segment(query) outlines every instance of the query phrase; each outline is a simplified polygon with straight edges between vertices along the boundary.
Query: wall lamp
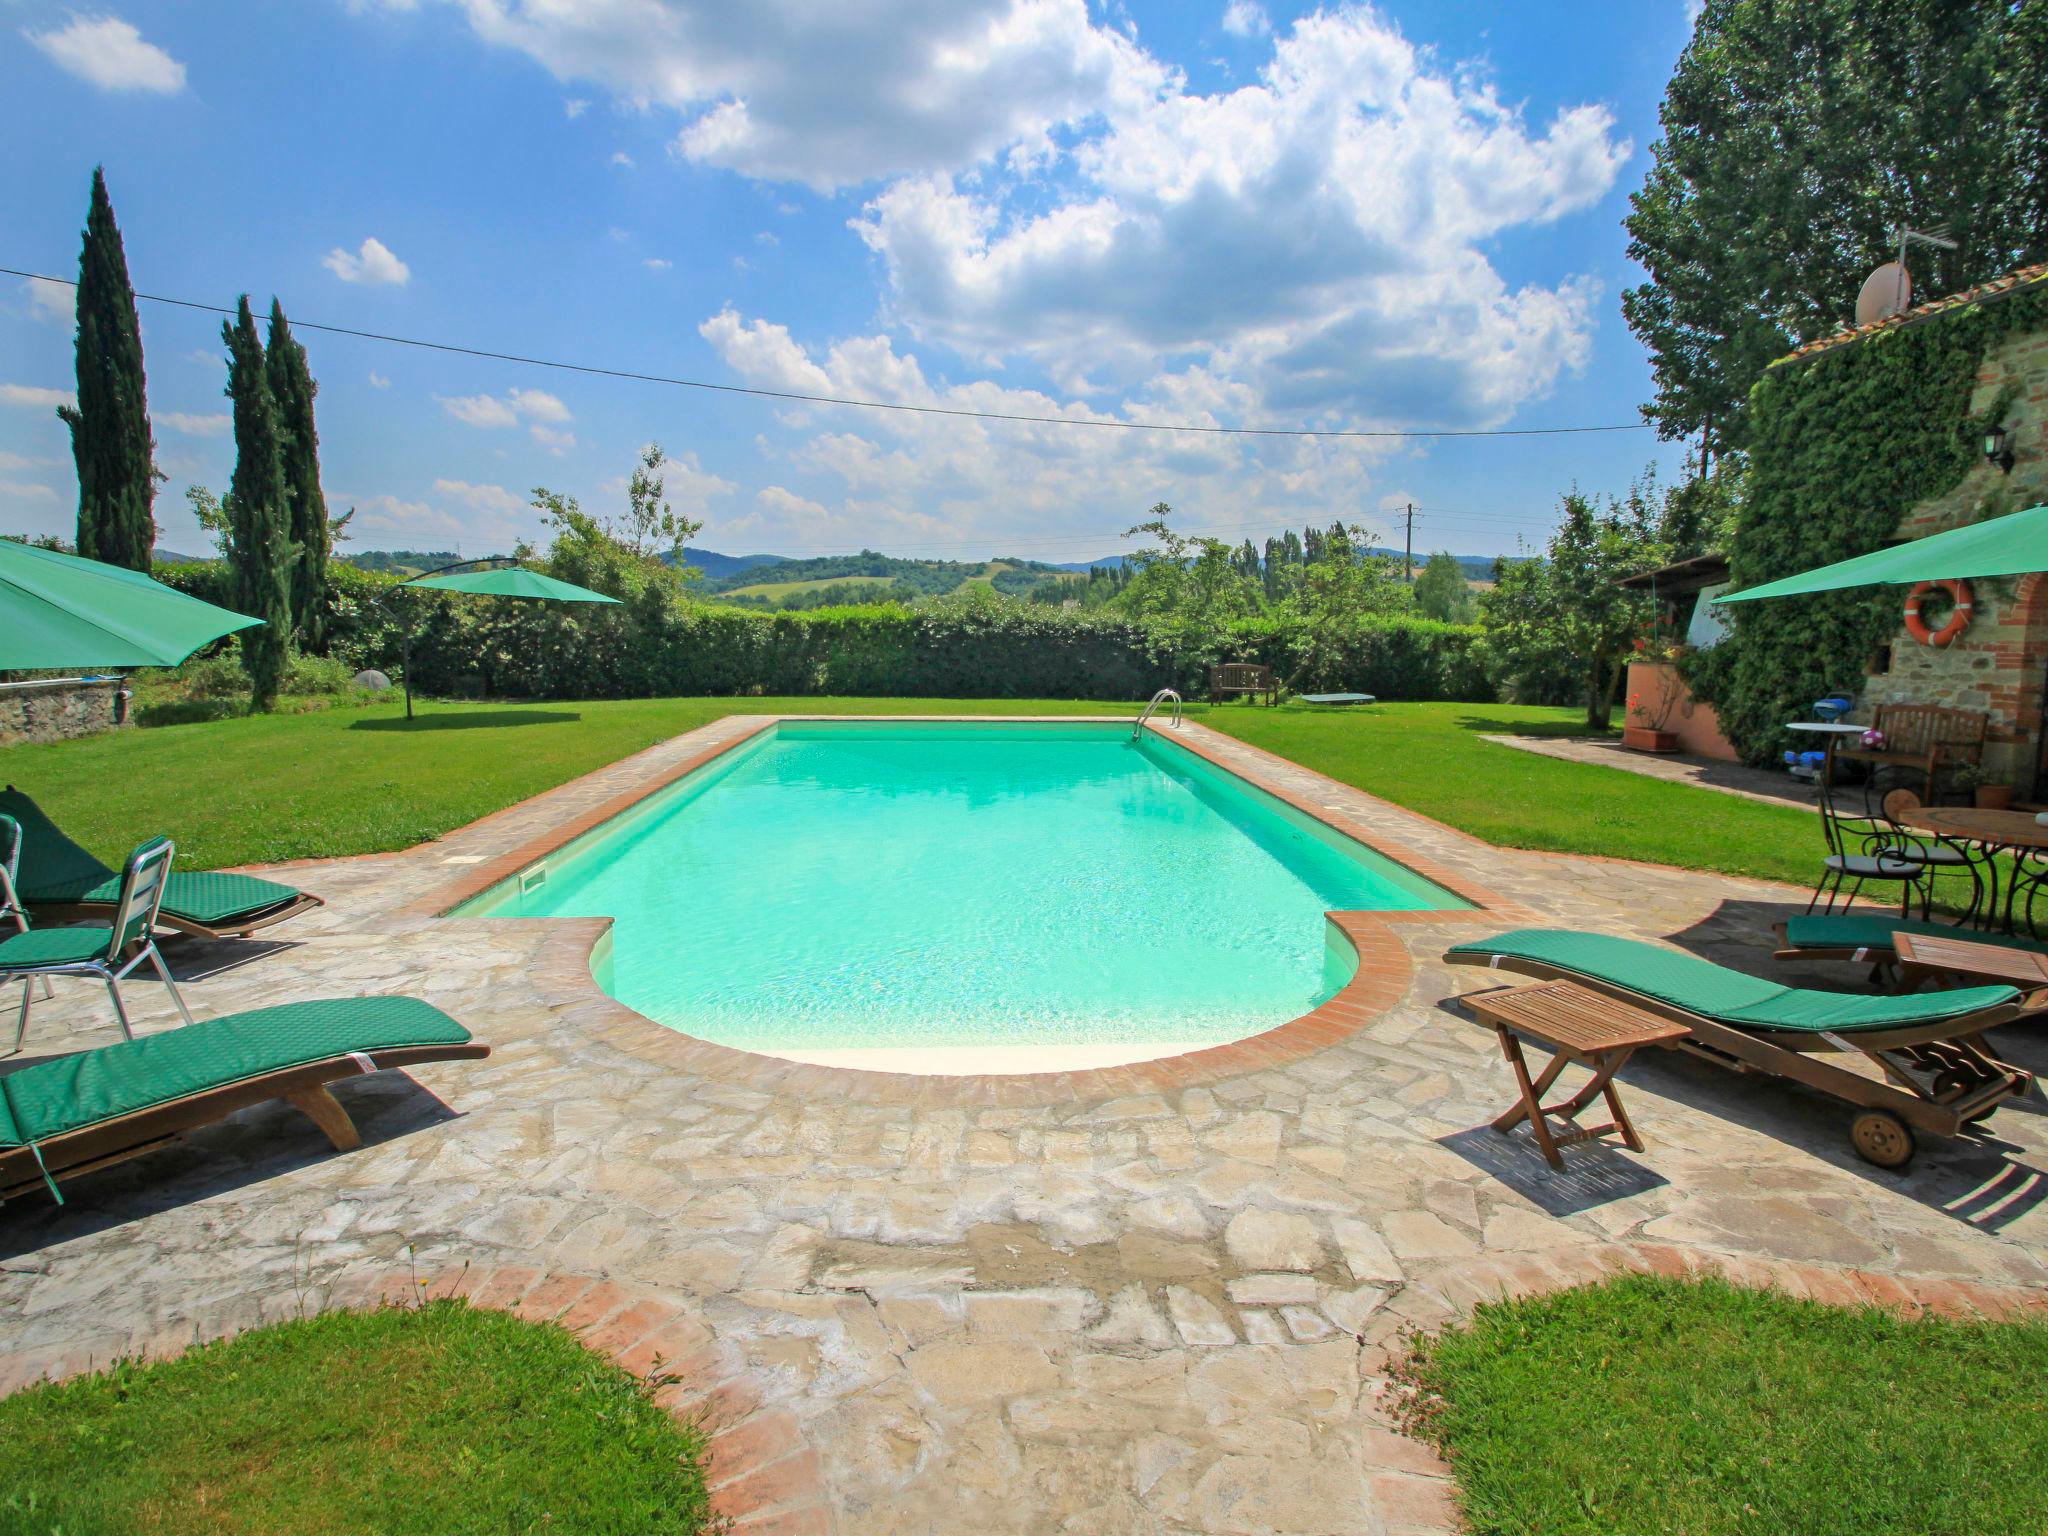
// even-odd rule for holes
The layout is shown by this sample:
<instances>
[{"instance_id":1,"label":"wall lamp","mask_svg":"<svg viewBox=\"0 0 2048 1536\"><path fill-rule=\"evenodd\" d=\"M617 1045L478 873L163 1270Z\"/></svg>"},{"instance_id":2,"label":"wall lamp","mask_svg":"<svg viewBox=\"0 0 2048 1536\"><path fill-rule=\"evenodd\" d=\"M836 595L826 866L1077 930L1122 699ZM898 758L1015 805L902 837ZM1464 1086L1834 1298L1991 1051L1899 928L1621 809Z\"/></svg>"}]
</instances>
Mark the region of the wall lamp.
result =
<instances>
[{"instance_id":1,"label":"wall lamp","mask_svg":"<svg viewBox=\"0 0 2048 1536\"><path fill-rule=\"evenodd\" d=\"M1986 460L1995 465L2004 473L2011 473L2016 459L2010 435L2001 425L1993 425L1984 433L1983 450Z\"/></svg>"}]
</instances>

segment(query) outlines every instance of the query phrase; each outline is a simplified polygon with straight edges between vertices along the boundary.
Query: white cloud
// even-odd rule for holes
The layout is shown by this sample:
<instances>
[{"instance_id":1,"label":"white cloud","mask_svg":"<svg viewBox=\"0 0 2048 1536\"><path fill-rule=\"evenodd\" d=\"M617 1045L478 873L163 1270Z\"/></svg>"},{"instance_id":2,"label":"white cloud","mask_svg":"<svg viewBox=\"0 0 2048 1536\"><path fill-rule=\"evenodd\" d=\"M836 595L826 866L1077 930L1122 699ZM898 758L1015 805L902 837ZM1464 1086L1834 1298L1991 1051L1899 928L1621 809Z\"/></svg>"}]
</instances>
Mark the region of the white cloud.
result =
<instances>
[{"instance_id":1,"label":"white cloud","mask_svg":"<svg viewBox=\"0 0 2048 1536\"><path fill-rule=\"evenodd\" d=\"M566 98L563 103L565 115L568 119L573 120L582 116L589 106L589 101L579 98Z\"/></svg>"},{"instance_id":2,"label":"white cloud","mask_svg":"<svg viewBox=\"0 0 2048 1536\"><path fill-rule=\"evenodd\" d=\"M0 384L0 405L51 410L59 406L75 404L75 397L71 391L14 384Z\"/></svg>"},{"instance_id":3,"label":"white cloud","mask_svg":"<svg viewBox=\"0 0 2048 1536\"><path fill-rule=\"evenodd\" d=\"M42 484L0 480L0 500L42 501L57 502L60 494L53 488Z\"/></svg>"},{"instance_id":4,"label":"white cloud","mask_svg":"<svg viewBox=\"0 0 2048 1536\"><path fill-rule=\"evenodd\" d=\"M772 232L764 229L756 232L754 239L758 244L769 247L779 246L780 242L778 237Z\"/></svg>"},{"instance_id":5,"label":"white cloud","mask_svg":"<svg viewBox=\"0 0 2048 1536\"><path fill-rule=\"evenodd\" d=\"M0 449L0 472L16 472L50 466L55 461L18 454Z\"/></svg>"},{"instance_id":6,"label":"white cloud","mask_svg":"<svg viewBox=\"0 0 2048 1536\"><path fill-rule=\"evenodd\" d=\"M1173 74L1118 30L1090 23L1086 0L898 0L893 6L818 6L810 0L616 0L580 5L461 0L463 13L480 37L527 54L561 80L601 85L635 108L663 108L683 119L674 147L684 159L828 190L900 173L957 171L1064 123L1082 120L1111 102L1157 93Z\"/></svg>"},{"instance_id":7,"label":"white cloud","mask_svg":"<svg viewBox=\"0 0 2048 1536\"><path fill-rule=\"evenodd\" d=\"M627 169L634 169L635 162L629 154L622 150L614 152L610 158L611 165Z\"/></svg>"},{"instance_id":8,"label":"white cloud","mask_svg":"<svg viewBox=\"0 0 2048 1536\"><path fill-rule=\"evenodd\" d=\"M29 41L69 73L105 90L175 94L186 84L186 67L160 48L144 40L133 25L116 17L74 17L65 28L45 33L25 32Z\"/></svg>"},{"instance_id":9,"label":"white cloud","mask_svg":"<svg viewBox=\"0 0 2048 1536\"><path fill-rule=\"evenodd\" d=\"M558 456L576 446L577 440L573 432L555 428L536 422L529 426L529 434L533 441Z\"/></svg>"},{"instance_id":10,"label":"white cloud","mask_svg":"<svg viewBox=\"0 0 2048 1536\"><path fill-rule=\"evenodd\" d=\"M351 496L329 494L330 507L353 507L355 515L349 528L353 538L359 541L369 534L389 541L396 547L430 548L434 542L453 542L468 531L462 521L422 501L407 500L390 494Z\"/></svg>"},{"instance_id":11,"label":"white cloud","mask_svg":"<svg viewBox=\"0 0 2048 1536\"><path fill-rule=\"evenodd\" d=\"M514 388L508 400L520 417L557 424L568 422L573 419L568 409L558 397L543 391Z\"/></svg>"},{"instance_id":12,"label":"white cloud","mask_svg":"<svg viewBox=\"0 0 2048 1536\"><path fill-rule=\"evenodd\" d=\"M622 227L610 226L606 232L607 238L615 243L627 243L631 238L631 232Z\"/></svg>"},{"instance_id":13,"label":"white cloud","mask_svg":"<svg viewBox=\"0 0 2048 1536\"><path fill-rule=\"evenodd\" d=\"M756 444L766 458L787 462L791 480L808 476L801 490L780 484L802 507L777 496L756 499L737 518L720 518L708 537L814 551L863 542L927 554L1001 551L1069 558L1040 540L1063 540L1072 558L1095 557L1124 547L1115 536L1162 498L1180 508L1187 526L1240 525L1269 518L1270 529L1329 521L1332 508L1360 504L1373 466L1396 449L1363 440L1244 439L1201 434L1097 430L824 407L786 415L785 425L821 427L789 451L764 438ZM1249 389L1194 369L1157 383L1112 410L981 380L952 384L931 381L916 357L898 353L887 336L850 337L815 355L784 328L725 310L699 328L737 377L760 388L1097 423L1171 419L1204 426L1244 412Z\"/></svg>"},{"instance_id":14,"label":"white cloud","mask_svg":"<svg viewBox=\"0 0 2048 1536\"><path fill-rule=\"evenodd\" d=\"M31 314L40 319L71 323L75 320L75 290L72 285L42 278L28 278L23 281L24 296L29 303Z\"/></svg>"},{"instance_id":15,"label":"white cloud","mask_svg":"<svg viewBox=\"0 0 2048 1536\"><path fill-rule=\"evenodd\" d=\"M652 270L663 271L671 269L673 265L672 261L664 258L652 257L644 259L643 265Z\"/></svg>"},{"instance_id":16,"label":"white cloud","mask_svg":"<svg viewBox=\"0 0 2048 1536\"><path fill-rule=\"evenodd\" d=\"M517 425L517 416L512 404L489 395L479 395L467 397L435 397L449 415L469 426L490 429L508 428Z\"/></svg>"},{"instance_id":17,"label":"white cloud","mask_svg":"<svg viewBox=\"0 0 2048 1536\"><path fill-rule=\"evenodd\" d=\"M1595 288L1572 280L1510 288L1491 264L1485 246L1505 233L1590 207L1608 191L1628 153L1604 107L1568 107L1538 132L1467 72L1443 73L1373 12L1350 10L1307 16L1280 40L1258 84L1213 97L1177 92L1108 113L1106 131L1075 149L1075 178L1051 202L1027 179L915 177L896 181L870 200L854 227L885 262L896 316L914 332L991 363L1027 355L1072 389L1098 378L1134 384L1193 358L1213 374L1250 383L1266 419L1334 417L1383 424L1475 425L1498 421L1586 359Z\"/></svg>"},{"instance_id":18,"label":"white cloud","mask_svg":"<svg viewBox=\"0 0 2048 1536\"><path fill-rule=\"evenodd\" d=\"M390 378L373 370L368 373L368 381L372 387L381 390L389 389L392 382Z\"/></svg>"},{"instance_id":19,"label":"white cloud","mask_svg":"<svg viewBox=\"0 0 2048 1536\"><path fill-rule=\"evenodd\" d=\"M180 412L158 412L153 414L152 420L184 435L210 438L224 436L233 425L230 414L196 414Z\"/></svg>"},{"instance_id":20,"label":"white cloud","mask_svg":"<svg viewBox=\"0 0 2048 1536\"><path fill-rule=\"evenodd\" d=\"M354 254L341 247L334 248L322 259L322 264L344 282L366 285L405 285L410 279L410 268L378 239L368 236Z\"/></svg>"},{"instance_id":21,"label":"white cloud","mask_svg":"<svg viewBox=\"0 0 2048 1536\"><path fill-rule=\"evenodd\" d=\"M432 488L436 494L460 502L476 511L519 512L528 506L527 500L504 487L493 484L476 484L450 479L435 479Z\"/></svg>"},{"instance_id":22,"label":"white cloud","mask_svg":"<svg viewBox=\"0 0 2048 1536\"><path fill-rule=\"evenodd\" d=\"M1230 0L1222 18L1221 25L1225 31L1239 37L1263 36L1271 33L1272 25L1264 7L1255 0Z\"/></svg>"}]
</instances>

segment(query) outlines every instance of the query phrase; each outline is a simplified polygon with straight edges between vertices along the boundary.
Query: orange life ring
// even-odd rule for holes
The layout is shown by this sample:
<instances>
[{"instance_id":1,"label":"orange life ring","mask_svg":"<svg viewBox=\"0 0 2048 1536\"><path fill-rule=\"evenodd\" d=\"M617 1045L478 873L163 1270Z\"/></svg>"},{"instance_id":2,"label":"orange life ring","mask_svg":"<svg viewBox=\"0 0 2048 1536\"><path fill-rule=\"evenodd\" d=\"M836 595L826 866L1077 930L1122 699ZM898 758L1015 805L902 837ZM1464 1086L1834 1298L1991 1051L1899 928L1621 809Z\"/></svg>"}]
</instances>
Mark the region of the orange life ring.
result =
<instances>
[{"instance_id":1,"label":"orange life ring","mask_svg":"<svg viewBox=\"0 0 2048 1536\"><path fill-rule=\"evenodd\" d=\"M1905 602L1904 616L1907 630L1921 644L1936 648L1946 647L1967 629L1972 617L1973 595L1969 583L1961 578L1936 581L1922 581L1912 588ZM1953 602L1948 621L1938 630L1931 630L1921 616L1922 599L1936 590L1945 591Z\"/></svg>"}]
</instances>

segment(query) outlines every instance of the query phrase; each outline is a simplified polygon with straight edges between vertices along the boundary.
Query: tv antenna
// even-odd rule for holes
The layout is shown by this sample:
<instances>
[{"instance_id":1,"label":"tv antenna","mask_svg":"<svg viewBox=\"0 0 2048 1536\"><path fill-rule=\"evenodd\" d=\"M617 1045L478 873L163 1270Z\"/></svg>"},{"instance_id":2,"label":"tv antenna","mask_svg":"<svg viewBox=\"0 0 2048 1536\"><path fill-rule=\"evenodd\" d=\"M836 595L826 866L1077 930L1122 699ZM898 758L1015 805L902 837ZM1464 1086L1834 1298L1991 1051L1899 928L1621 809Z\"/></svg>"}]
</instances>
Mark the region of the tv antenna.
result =
<instances>
[{"instance_id":1,"label":"tv antenna","mask_svg":"<svg viewBox=\"0 0 2048 1536\"><path fill-rule=\"evenodd\" d=\"M1918 245L1953 251L1959 248L1945 225L1926 231L1916 230L1902 224L1899 228L1899 255L1897 260L1880 265L1866 279L1858 295L1855 314L1856 325L1867 325L1903 312L1909 307L1912 295L1912 284L1908 258L1912 247Z\"/></svg>"}]
</instances>

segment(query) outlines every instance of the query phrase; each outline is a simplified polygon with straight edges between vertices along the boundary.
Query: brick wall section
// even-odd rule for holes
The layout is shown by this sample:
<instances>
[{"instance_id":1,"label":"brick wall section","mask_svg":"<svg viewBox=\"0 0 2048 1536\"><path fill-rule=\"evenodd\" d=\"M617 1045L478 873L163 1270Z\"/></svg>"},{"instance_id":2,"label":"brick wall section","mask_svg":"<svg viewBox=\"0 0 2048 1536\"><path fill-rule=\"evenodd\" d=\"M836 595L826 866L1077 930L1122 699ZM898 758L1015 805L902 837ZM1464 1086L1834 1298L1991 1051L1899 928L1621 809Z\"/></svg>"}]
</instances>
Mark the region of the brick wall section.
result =
<instances>
[{"instance_id":1,"label":"brick wall section","mask_svg":"<svg viewBox=\"0 0 2048 1536\"><path fill-rule=\"evenodd\" d=\"M1985 711L1991 718L1984 764L1997 780L2015 784L2023 797L2031 792L2042 725L2044 679L2048 679L2048 592L2036 577L1974 582L1975 613L1970 627L1945 650L1915 642L1901 622L1893 642L1890 672L1869 678L1856 719L1867 719L1879 702L1922 703ZM2009 474L1980 459L1950 493L1913 508L1900 523L1900 538L1920 538L1974 522L1988 497L2003 497L2014 511L2048 502L2048 329L2014 337L1988 355L1977 379L1969 409L1984 413L2009 384L2018 384L2020 395L2003 420L2017 459ZM1892 589L1902 610L1907 589Z\"/></svg>"}]
</instances>

